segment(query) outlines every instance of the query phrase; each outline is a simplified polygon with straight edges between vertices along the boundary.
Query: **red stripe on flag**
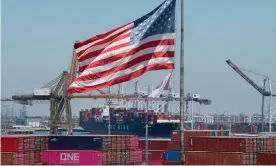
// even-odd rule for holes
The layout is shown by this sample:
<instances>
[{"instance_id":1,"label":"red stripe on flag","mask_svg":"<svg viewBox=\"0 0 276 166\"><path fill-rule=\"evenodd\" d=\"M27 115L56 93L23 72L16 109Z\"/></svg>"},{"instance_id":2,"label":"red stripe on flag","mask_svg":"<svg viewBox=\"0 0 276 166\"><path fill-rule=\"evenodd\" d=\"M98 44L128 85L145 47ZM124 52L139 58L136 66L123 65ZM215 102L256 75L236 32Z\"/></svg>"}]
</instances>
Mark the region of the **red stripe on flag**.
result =
<instances>
[{"instance_id":1,"label":"red stripe on flag","mask_svg":"<svg viewBox=\"0 0 276 166\"><path fill-rule=\"evenodd\" d=\"M94 49L94 48L104 44L110 44L118 41L128 37L130 36L130 32L126 34L121 35L123 34L121 33L125 33L125 32L130 30L132 28L130 28L128 29L110 37L95 43L89 47L84 50L81 51L77 53L77 55L79 58L80 56L79 61L83 61L84 60L89 59L90 55L92 57L97 56L97 54L92 52L87 54L85 54L84 53L90 49ZM105 49L107 47L102 47L104 48L100 49L101 51ZM100 51L98 50L94 51L96 52ZM83 53L84 55L82 55Z\"/></svg>"},{"instance_id":2,"label":"red stripe on flag","mask_svg":"<svg viewBox=\"0 0 276 166\"><path fill-rule=\"evenodd\" d=\"M76 93L80 93L84 92L91 91L104 88L110 86L128 81L136 78L142 75L147 72L157 70L170 69L174 69L174 63L169 63L171 64L166 63L162 64L158 63L160 64L149 65L141 69L124 76L116 78L116 79L111 80L104 83L93 86L79 87L70 87L66 90L69 92Z\"/></svg>"},{"instance_id":3,"label":"red stripe on flag","mask_svg":"<svg viewBox=\"0 0 276 166\"><path fill-rule=\"evenodd\" d=\"M127 24L126 24L119 27L111 30L103 34L100 34L92 37L88 39L83 41L79 41L74 43L74 48L76 49L88 44L97 40L104 38L123 27L128 25L131 24L132 24L132 22Z\"/></svg>"},{"instance_id":4,"label":"red stripe on flag","mask_svg":"<svg viewBox=\"0 0 276 166\"><path fill-rule=\"evenodd\" d=\"M92 80L107 76L122 70L124 70L142 62L152 59L158 58L161 57L174 57L174 51L170 51L172 52L156 52L148 54L146 54L142 56L136 58L123 64L119 64L119 65L115 67L105 71L91 74L82 76L79 76L75 81L75 82L79 82L83 81Z\"/></svg>"}]
</instances>

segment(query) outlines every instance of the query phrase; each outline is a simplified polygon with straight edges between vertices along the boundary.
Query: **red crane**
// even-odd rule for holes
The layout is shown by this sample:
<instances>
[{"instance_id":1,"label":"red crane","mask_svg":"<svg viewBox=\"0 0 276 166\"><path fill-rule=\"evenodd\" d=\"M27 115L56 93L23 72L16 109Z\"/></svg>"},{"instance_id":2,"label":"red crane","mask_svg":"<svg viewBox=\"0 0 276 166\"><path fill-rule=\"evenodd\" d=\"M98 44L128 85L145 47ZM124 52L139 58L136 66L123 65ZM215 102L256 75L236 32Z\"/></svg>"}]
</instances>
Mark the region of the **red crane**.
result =
<instances>
[{"instance_id":1,"label":"red crane","mask_svg":"<svg viewBox=\"0 0 276 166\"><path fill-rule=\"evenodd\" d=\"M258 85L251 79L237 66L233 63L232 64L231 60L226 60L226 63L231 67L242 77L252 86L259 92L263 95L266 96L271 96L271 93L267 91L263 88L262 88Z\"/></svg>"},{"instance_id":2,"label":"red crane","mask_svg":"<svg viewBox=\"0 0 276 166\"><path fill-rule=\"evenodd\" d=\"M259 92L261 93L262 97L262 102L261 119L261 130L264 131L264 125L263 127L264 121L264 98L267 96L271 97L275 97L276 95L276 94L272 94L270 91L266 91L265 86L268 79L269 81L269 78L264 79L264 87L262 88L258 85L251 79L237 66L233 63L232 64L231 60L226 60L226 63L232 68L254 88ZM270 131L271 129L271 123L269 124L270 126ZM270 106L269 104L269 108L270 110Z\"/></svg>"}]
</instances>

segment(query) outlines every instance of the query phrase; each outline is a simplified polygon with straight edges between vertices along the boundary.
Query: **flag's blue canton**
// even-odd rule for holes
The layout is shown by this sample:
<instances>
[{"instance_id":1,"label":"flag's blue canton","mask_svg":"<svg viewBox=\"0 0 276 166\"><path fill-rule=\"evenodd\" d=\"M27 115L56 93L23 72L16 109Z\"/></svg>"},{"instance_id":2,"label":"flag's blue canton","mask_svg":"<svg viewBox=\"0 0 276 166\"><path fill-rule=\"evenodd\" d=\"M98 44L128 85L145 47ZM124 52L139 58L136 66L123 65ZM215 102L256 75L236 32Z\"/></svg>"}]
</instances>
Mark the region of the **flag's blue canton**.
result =
<instances>
[{"instance_id":1,"label":"flag's blue canton","mask_svg":"<svg viewBox=\"0 0 276 166\"><path fill-rule=\"evenodd\" d=\"M155 9L146 15L135 21L134 22L134 28L131 33L130 36L130 43L133 44L149 36L160 34L171 33L175 32L175 8L176 0L167 0Z\"/></svg>"}]
</instances>

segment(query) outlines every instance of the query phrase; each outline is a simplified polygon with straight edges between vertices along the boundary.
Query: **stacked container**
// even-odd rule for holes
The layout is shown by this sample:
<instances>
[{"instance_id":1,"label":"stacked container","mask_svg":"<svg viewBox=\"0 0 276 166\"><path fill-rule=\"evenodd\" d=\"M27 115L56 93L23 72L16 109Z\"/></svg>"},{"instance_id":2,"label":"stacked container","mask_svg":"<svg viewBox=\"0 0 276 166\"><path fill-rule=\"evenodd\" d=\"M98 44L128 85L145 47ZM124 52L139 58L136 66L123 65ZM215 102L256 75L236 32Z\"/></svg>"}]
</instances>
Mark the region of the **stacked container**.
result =
<instances>
[{"instance_id":1,"label":"stacked container","mask_svg":"<svg viewBox=\"0 0 276 166\"><path fill-rule=\"evenodd\" d=\"M257 164L260 165L276 165L276 152L260 152L262 153L258 153L257 158Z\"/></svg>"},{"instance_id":2,"label":"stacked container","mask_svg":"<svg viewBox=\"0 0 276 166\"><path fill-rule=\"evenodd\" d=\"M42 151L47 149L48 147L48 143L47 136L37 136L31 135L21 136L23 135L18 136L12 135L14 136L1 136L1 164L4 165L23 165L40 164L42 163L42 159L41 154L42 156Z\"/></svg>"},{"instance_id":3,"label":"stacked container","mask_svg":"<svg viewBox=\"0 0 276 166\"><path fill-rule=\"evenodd\" d=\"M168 145L170 141L170 139L152 139L148 140L148 159L149 165L162 165L162 163L164 160L164 154L167 149ZM145 148L145 140L139 140L139 148L143 149L143 160L145 163L145 157L146 153Z\"/></svg>"},{"instance_id":4,"label":"stacked container","mask_svg":"<svg viewBox=\"0 0 276 166\"><path fill-rule=\"evenodd\" d=\"M189 137L196 136L230 136L230 131L226 130L185 130L184 133L184 149L187 150L188 150L189 144ZM173 131L171 135L171 140L168 145L168 150L180 150L180 131Z\"/></svg>"},{"instance_id":5,"label":"stacked container","mask_svg":"<svg viewBox=\"0 0 276 166\"><path fill-rule=\"evenodd\" d=\"M216 152L198 151L187 151L189 152L185 152L185 164L190 165L243 165L243 153L239 152Z\"/></svg>"},{"instance_id":6,"label":"stacked container","mask_svg":"<svg viewBox=\"0 0 276 166\"><path fill-rule=\"evenodd\" d=\"M45 152L45 156L42 161L52 164L61 164L85 165L84 160L81 160L81 158L91 158L90 162L92 162L88 164L97 165L125 165L142 164L142 150L138 149L138 137L130 135L79 135L77 136L49 136L49 150ZM55 160L55 161L50 158L46 156L50 153L62 154L56 151L63 151L67 150L69 154L67 155L70 156L77 155L79 159L78 162L71 157L66 158L66 162L61 161L61 156L59 161ZM87 154L86 154L81 151L91 151L91 157ZM100 162L97 164L94 160L95 156Z\"/></svg>"},{"instance_id":7,"label":"stacked container","mask_svg":"<svg viewBox=\"0 0 276 166\"><path fill-rule=\"evenodd\" d=\"M275 152L276 150L276 139L274 138L240 137L190 137L189 140L190 140L189 149L191 152L189 153L195 153L199 151L201 152L203 151L212 152L216 153L217 156L222 155L222 154L218 152L229 153L238 153L240 152L242 154L235 154L242 156L242 164L245 165L252 165L257 163L257 154L260 152ZM187 164L193 164L188 162L193 160L194 159L190 159L188 154L186 157ZM237 161L237 157L232 157L234 158L232 159ZM203 159L205 155L206 156L205 152L202 156ZM236 163L236 165L240 165L240 163ZM213 163L208 163L211 164Z\"/></svg>"}]
</instances>

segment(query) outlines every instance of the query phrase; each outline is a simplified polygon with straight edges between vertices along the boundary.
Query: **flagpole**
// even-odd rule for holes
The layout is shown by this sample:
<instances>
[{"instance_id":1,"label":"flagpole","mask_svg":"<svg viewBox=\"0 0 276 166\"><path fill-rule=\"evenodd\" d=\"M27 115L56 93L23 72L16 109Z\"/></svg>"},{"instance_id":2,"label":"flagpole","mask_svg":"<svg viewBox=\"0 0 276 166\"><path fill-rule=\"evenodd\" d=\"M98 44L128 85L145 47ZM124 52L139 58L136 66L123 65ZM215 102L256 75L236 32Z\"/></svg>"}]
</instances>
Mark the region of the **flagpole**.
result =
<instances>
[{"instance_id":1,"label":"flagpole","mask_svg":"<svg viewBox=\"0 0 276 166\"><path fill-rule=\"evenodd\" d=\"M181 149L180 164L183 165L184 165L184 159L185 161L184 152L184 0L181 0L181 33L180 50L180 141Z\"/></svg>"}]
</instances>

